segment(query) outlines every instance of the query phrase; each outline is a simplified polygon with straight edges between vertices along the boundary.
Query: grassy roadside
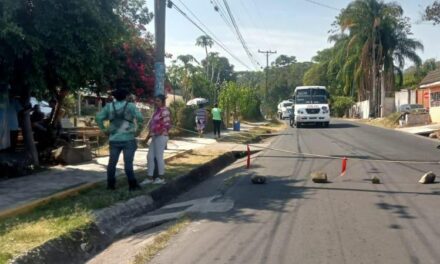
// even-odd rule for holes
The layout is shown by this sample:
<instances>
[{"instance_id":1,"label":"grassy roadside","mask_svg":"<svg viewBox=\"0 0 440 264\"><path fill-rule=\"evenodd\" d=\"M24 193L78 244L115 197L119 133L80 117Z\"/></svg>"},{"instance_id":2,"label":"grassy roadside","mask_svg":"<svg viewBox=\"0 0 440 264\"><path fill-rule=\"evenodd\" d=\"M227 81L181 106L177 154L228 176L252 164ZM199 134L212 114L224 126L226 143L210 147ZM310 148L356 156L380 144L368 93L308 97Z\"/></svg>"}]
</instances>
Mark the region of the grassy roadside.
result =
<instances>
[{"instance_id":1,"label":"grassy roadside","mask_svg":"<svg viewBox=\"0 0 440 264\"><path fill-rule=\"evenodd\" d=\"M398 127L399 126L399 122L398 120L401 114L399 113L394 113L384 118L368 119L364 120L360 120L356 121L358 122L374 126L393 129Z\"/></svg>"},{"instance_id":2,"label":"grassy roadside","mask_svg":"<svg viewBox=\"0 0 440 264\"><path fill-rule=\"evenodd\" d=\"M128 188L125 177L118 177L117 191L107 191L104 183L99 184L96 188L82 191L78 195L59 200L54 200L46 204L35 209L34 211L15 217L8 218L0 221L0 264L6 263L13 258L50 240L88 226L93 220L93 216L92 211L110 206L116 203L129 200L134 197L146 194L158 187L150 185L139 191L133 192L127 192ZM189 153L167 162L167 171L165 177L168 182L179 176L186 174L193 169L210 161L222 155L227 149L220 150L206 148ZM241 143L256 141L263 134L267 134L284 129L283 124L278 123L255 128L248 132L237 133L228 139L225 137L224 141L228 142ZM146 170L141 170L136 172L138 180L142 181L145 178Z\"/></svg>"},{"instance_id":3,"label":"grassy roadside","mask_svg":"<svg viewBox=\"0 0 440 264\"><path fill-rule=\"evenodd\" d=\"M150 185L139 191L133 192L127 192L128 188L125 177L118 177L118 189L115 191L107 191L104 183L93 189L84 191L75 196L60 200L54 200L40 207L29 213L15 217L8 218L0 221L0 264L7 263L10 259L42 244L47 241L68 233L74 230L85 228L93 219L92 211L110 206L118 202L125 201L137 196L143 195L154 190L157 186ZM175 159L167 163L167 172L165 176L166 180L170 181L178 176L186 174L193 169L218 157L221 153L213 151L208 151L200 152L194 151L194 152ZM147 173L144 171L137 171L138 179L141 180L145 177L138 177Z\"/></svg>"}]
</instances>

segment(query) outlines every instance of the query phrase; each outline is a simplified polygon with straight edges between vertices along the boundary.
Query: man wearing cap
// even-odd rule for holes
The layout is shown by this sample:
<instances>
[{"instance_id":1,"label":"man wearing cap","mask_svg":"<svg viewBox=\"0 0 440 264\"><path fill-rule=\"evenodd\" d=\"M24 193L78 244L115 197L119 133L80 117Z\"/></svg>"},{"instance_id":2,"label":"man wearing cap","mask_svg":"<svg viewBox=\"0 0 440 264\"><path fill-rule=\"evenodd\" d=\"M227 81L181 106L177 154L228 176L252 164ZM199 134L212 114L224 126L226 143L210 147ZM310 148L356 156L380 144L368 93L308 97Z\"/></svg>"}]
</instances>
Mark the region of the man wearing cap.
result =
<instances>
[{"instance_id":1,"label":"man wearing cap","mask_svg":"<svg viewBox=\"0 0 440 264\"><path fill-rule=\"evenodd\" d=\"M105 132L109 136L110 156L107 171L107 188L113 191L116 187L115 172L120 153L123 152L124 160L124 167L128 180L129 186L129 190L132 191L140 188L135 177L133 167L133 161L137 145L135 137L142 128L143 117L134 104L126 101L128 93L125 89L118 89L112 92L112 95L116 101L107 103L105 107L96 115L96 121L101 130ZM110 124L107 129L104 125L104 120L109 120Z\"/></svg>"}]
</instances>

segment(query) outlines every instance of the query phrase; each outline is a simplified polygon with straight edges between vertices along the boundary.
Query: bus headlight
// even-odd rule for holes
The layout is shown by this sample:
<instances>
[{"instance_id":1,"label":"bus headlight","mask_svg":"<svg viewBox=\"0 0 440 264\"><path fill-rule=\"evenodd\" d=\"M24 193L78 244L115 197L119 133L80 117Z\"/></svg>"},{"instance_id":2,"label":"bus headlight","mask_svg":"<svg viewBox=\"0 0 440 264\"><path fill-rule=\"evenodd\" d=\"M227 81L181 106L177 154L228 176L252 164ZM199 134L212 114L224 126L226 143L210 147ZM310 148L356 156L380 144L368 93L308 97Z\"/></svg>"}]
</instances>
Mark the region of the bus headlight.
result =
<instances>
[{"instance_id":1,"label":"bus headlight","mask_svg":"<svg viewBox=\"0 0 440 264\"><path fill-rule=\"evenodd\" d=\"M325 114L329 113L329 108L326 106L322 106L321 110L322 108L322 113Z\"/></svg>"}]
</instances>

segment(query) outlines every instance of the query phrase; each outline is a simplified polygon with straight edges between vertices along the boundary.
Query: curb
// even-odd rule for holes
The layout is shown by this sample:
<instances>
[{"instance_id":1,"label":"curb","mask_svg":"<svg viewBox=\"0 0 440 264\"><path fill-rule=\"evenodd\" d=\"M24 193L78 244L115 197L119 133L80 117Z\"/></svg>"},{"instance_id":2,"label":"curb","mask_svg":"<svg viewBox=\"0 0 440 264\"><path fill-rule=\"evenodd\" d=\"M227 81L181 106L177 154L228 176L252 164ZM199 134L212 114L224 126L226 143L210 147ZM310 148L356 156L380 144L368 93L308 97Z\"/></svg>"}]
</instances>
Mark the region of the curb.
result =
<instances>
[{"instance_id":1,"label":"curb","mask_svg":"<svg viewBox=\"0 0 440 264\"><path fill-rule=\"evenodd\" d=\"M148 194L136 197L125 202L118 203L110 207L94 212L95 217L95 221L81 229L51 240L10 261L10 263L19 264L26 264L30 263L34 264L83 263L104 249L123 234L124 229L124 225L128 223L130 219L152 211L162 206L169 201L206 179L214 175L239 158L242 152L228 152L192 170L188 173L154 190Z\"/></svg>"},{"instance_id":2,"label":"curb","mask_svg":"<svg viewBox=\"0 0 440 264\"><path fill-rule=\"evenodd\" d=\"M411 133L398 130L398 129L384 127L372 125L373 124L364 123L357 121L352 120L338 119L342 121L347 121L352 123L359 124L367 126L390 131L403 134L404 135L409 135L420 139L424 139L424 140L439 144L440 142L440 140L438 139L434 139L416 134Z\"/></svg>"},{"instance_id":3,"label":"curb","mask_svg":"<svg viewBox=\"0 0 440 264\"><path fill-rule=\"evenodd\" d=\"M0 220L7 218L12 217L29 212L40 206L44 205L53 200L58 200L66 198L72 196L76 195L80 192L91 189L97 187L101 183L106 181L104 180L100 180L95 182L90 182L83 184L78 185L72 188L67 189L53 194L46 197L37 199L18 206L13 208L10 208L0 212ZM183 156L187 154L192 152L192 150L186 150L169 157L165 159L165 162L168 162ZM123 172L116 175L116 177L124 174Z\"/></svg>"}]
</instances>

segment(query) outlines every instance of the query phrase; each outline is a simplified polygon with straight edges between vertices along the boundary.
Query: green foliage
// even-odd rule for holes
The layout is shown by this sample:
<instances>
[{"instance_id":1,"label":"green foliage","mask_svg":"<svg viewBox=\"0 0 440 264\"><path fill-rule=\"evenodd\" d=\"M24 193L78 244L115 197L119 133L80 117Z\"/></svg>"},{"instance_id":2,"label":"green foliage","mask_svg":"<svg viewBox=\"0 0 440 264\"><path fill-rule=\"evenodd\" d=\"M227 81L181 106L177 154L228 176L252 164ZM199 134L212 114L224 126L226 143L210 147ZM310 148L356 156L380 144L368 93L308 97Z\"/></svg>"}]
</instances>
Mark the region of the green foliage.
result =
<instances>
[{"instance_id":1,"label":"green foliage","mask_svg":"<svg viewBox=\"0 0 440 264\"><path fill-rule=\"evenodd\" d=\"M354 104L354 100L350 97L342 96L337 96L332 98L332 102L331 109L333 115L339 117L343 117Z\"/></svg>"},{"instance_id":2,"label":"green foliage","mask_svg":"<svg viewBox=\"0 0 440 264\"><path fill-rule=\"evenodd\" d=\"M77 109L77 101L74 95L72 94L71 94L67 96L66 97L63 101L63 103L62 107L65 111L65 117L69 117L74 115L76 113Z\"/></svg>"},{"instance_id":3,"label":"green foliage","mask_svg":"<svg viewBox=\"0 0 440 264\"><path fill-rule=\"evenodd\" d=\"M403 81L401 85L398 85L398 88L414 88L418 87L423 78L431 71L435 70L440 67L440 61L436 61L435 59L428 59L419 67L415 66L411 67L404 72L403 75Z\"/></svg>"},{"instance_id":4,"label":"green foliage","mask_svg":"<svg viewBox=\"0 0 440 264\"><path fill-rule=\"evenodd\" d=\"M28 97L30 88L44 94L47 90L53 95L59 92L58 87L65 91L75 91L80 87L87 87L90 83L105 84L107 79L112 79L115 72L104 71L110 65L114 65L113 48L118 46L134 35L138 35L145 29L140 25L151 21L152 15L145 6L145 0L80 0L76 1L40 0L26 1L4 0L0 10L2 14L0 22L2 29L0 36L0 78L4 81L11 83L13 90L17 93L25 93Z\"/></svg>"},{"instance_id":5,"label":"green foliage","mask_svg":"<svg viewBox=\"0 0 440 264\"><path fill-rule=\"evenodd\" d=\"M426 8L424 16L424 20L428 21L432 21L435 24L440 24L440 1L434 1L434 3Z\"/></svg>"},{"instance_id":6,"label":"green foliage","mask_svg":"<svg viewBox=\"0 0 440 264\"><path fill-rule=\"evenodd\" d=\"M330 39L335 45L331 48L320 52L314 59L318 65L313 67L306 75L305 82L310 83L318 81L326 84L333 95L357 96L359 100L368 99L374 92L378 93L379 85L379 75L371 72L378 73L383 67L386 91L391 92L395 90L396 72L402 72L406 58L418 65L422 62L416 51L423 48L421 43L411 38L411 26L408 18L404 17L402 7L396 2L388 3L376 0L354 0L342 11L334 23L335 29ZM375 91L371 90L376 87Z\"/></svg>"},{"instance_id":7,"label":"green foliage","mask_svg":"<svg viewBox=\"0 0 440 264\"><path fill-rule=\"evenodd\" d=\"M234 82L229 82L224 85L221 91L219 99L220 105L226 115L227 123L229 122L229 116L232 114L234 120L238 120L240 116L245 119L253 120L257 119L261 116L260 111L260 101L257 94L256 90L249 87L241 86Z\"/></svg>"}]
</instances>

